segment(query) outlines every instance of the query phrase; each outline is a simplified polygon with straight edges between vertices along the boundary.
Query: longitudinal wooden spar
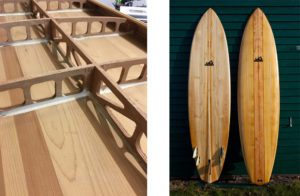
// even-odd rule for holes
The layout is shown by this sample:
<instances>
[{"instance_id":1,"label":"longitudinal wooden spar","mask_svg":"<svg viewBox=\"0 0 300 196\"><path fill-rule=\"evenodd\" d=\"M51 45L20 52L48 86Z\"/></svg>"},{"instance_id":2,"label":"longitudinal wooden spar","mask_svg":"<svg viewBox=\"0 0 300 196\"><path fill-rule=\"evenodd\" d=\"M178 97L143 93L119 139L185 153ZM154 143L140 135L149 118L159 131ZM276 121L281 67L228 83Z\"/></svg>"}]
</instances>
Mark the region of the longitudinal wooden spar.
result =
<instances>
[{"instance_id":1,"label":"longitudinal wooden spar","mask_svg":"<svg viewBox=\"0 0 300 196\"><path fill-rule=\"evenodd\" d=\"M251 16L246 26L241 45L239 62L238 81L238 110L240 133L241 143L246 166L248 172L252 182L256 184L261 185L269 182L273 167L275 158L277 144L279 121L279 78L277 56L275 41L269 22L263 12L258 8Z\"/></svg>"},{"instance_id":2,"label":"longitudinal wooden spar","mask_svg":"<svg viewBox=\"0 0 300 196\"><path fill-rule=\"evenodd\" d=\"M191 140L194 152L194 156L198 171L201 179L210 183L219 179L224 163L227 147L229 132L230 108L230 79L229 60L227 43L225 33L221 23L218 17L212 9L209 9L202 17L196 29L193 40L190 59L189 82L189 116Z\"/></svg>"}]
</instances>

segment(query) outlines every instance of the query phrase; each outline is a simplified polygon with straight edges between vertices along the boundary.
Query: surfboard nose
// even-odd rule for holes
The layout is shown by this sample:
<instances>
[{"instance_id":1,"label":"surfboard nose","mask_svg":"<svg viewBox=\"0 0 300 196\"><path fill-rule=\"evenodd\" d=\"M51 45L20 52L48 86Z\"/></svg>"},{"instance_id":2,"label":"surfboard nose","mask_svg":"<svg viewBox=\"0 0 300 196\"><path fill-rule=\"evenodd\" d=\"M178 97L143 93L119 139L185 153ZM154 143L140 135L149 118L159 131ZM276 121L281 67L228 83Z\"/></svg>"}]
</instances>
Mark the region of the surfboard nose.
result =
<instances>
[{"instance_id":1,"label":"surfboard nose","mask_svg":"<svg viewBox=\"0 0 300 196\"><path fill-rule=\"evenodd\" d=\"M208 13L215 14L216 16L216 12L211 8L210 8L205 12Z\"/></svg>"},{"instance_id":2,"label":"surfboard nose","mask_svg":"<svg viewBox=\"0 0 300 196\"><path fill-rule=\"evenodd\" d=\"M263 15L263 12L260 8L256 8L254 12L252 13L255 14L261 14L262 13Z\"/></svg>"}]
</instances>

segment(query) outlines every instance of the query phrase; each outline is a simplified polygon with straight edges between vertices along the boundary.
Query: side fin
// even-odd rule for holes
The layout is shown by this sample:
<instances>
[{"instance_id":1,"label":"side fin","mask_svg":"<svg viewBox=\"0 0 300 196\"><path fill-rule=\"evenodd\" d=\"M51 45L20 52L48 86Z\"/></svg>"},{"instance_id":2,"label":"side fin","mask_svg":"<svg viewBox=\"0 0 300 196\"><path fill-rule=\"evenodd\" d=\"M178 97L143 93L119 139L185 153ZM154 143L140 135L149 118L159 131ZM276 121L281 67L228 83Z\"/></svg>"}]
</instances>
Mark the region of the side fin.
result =
<instances>
[{"instance_id":1,"label":"side fin","mask_svg":"<svg viewBox=\"0 0 300 196\"><path fill-rule=\"evenodd\" d=\"M197 157L196 166L198 166L200 162L200 156Z\"/></svg>"},{"instance_id":2,"label":"side fin","mask_svg":"<svg viewBox=\"0 0 300 196\"><path fill-rule=\"evenodd\" d=\"M194 149L193 156L193 158L196 158L197 154L198 149L197 151L197 145Z\"/></svg>"}]
</instances>

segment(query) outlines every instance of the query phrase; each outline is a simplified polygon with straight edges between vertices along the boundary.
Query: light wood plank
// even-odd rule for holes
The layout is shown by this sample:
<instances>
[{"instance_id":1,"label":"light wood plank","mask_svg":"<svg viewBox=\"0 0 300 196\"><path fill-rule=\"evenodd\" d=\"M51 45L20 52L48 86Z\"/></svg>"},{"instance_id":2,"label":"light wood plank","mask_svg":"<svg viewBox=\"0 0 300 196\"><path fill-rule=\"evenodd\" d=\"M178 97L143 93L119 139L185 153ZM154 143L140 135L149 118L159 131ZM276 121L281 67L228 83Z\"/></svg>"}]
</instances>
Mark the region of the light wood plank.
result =
<instances>
[{"instance_id":1,"label":"light wood plank","mask_svg":"<svg viewBox=\"0 0 300 196\"><path fill-rule=\"evenodd\" d=\"M45 108L37 111L38 117L41 124L46 142L51 154L52 159L59 182L65 195L118 195L122 194L129 195L135 194L140 195L145 195L146 187L146 181L145 174L141 174L142 170L137 170L138 165L132 163L125 157L126 148L123 143L121 149L117 144L111 132L115 132L113 126L104 117L95 112L101 108L95 109L92 103L84 99L71 102L53 107ZM64 122L73 122L65 126Z\"/></svg>"},{"instance_id":2,"label":"light wood plank","mask_svg":"<svg viewBox=\"0 0 300 196\"><path fill-rule=\"evenodd\" d=\"M4 178L3 171L2 160L2 156L0 152L0 195L5 195L5 189ZM0 149L1 151L1 147Z\"/></svg>"},{"instance_id":3,"label":"light wood plank","mask_svg":"<svg viewBox=\"0 0 300 196\"><path fill-rule=\"evenodd\" d=\"M28 195L27 187L21 155L17 134L13 117L9 117L7 118L1 118L0 125L0 152L2 159L2 165L0 169L3 169L3 174L5 186L4 190L7 195L16 195L24 196ZM12 80L23 76L23 73L21 72L18 60L16 56L15 50L11 47L1 48L0 55L0 81ZM5 104L4 106L12 105L19 101L20 97L20 92L12 91L6 92L0 92L0 102ZM1 18L0 20L5 21L5 18ZM17 96L15 97L12 99L13 96ZM1 108L3 105L1 103Z\"/></svg>"},{"instance_id":4,"label":"light wood plank","mask_svg":"<svg viewBox=\"0 0 300 196\"><path fill-rule=\"evenodd\" d=\"M54 195L52 194L59 195L60 193L60 189L57 183L55 185L55 181L57 181L56 177L53 177L54 172L51 173L51 163L47 165L47 157L46 148L43 149L43 145L39 147L40 137L37 135L39 130L38 128L38 124L35 119L35 114L33 112L24 115L20 115L15 117L13 122L11 122L15 127L16 132L15 135L19 142L19 146L21 152L22 162L22 166L19 166L19 177L21 177L20 183L16 184L10 181L13 179L9 176L6 180L8 181L7 185L9 193L11 193L12 188L15 188L14 193L19 194L23 192L30 195L49 195L47 194ZM5 47L1 49L1 54L5 71L5 76L7 80L11 80L23 77L23 75L17 55L14 47ZM12 104L18 103L21 96L19 91L9 91L11 105ZM24 187L18 185L22 185L22 177L25 177L27 185L27 190L24 190ZM18 148L17 148L14 155L14 160L18 161L18 152ZM46 170L47 179L41 174L43 170ZM30 156L34 151L38 152L34 156ZM14 145L13 147L18 147L15 143L13 139L12 141ZM42 150L41 157L38 154L39 150ZM8 172L9 172L11 168L5 167ZM27 129L30 133L26 133ZM37 138L33 139L35 135ZM14 170L18 171L15 167ZM23 168L23 172L20 171ZM16 166L19 162L17 162Z\"/></svg>"},{"instance_id":5,"label":"light wood plank","mask_svg":"<svg viewBox=\"0 0 300 196\"><path fill-rule=\"evenodd\" d=\"M6 195L27 196L28 194L27 184L25 176L20 147L17 135L14 119L13 117L7 117L5 118L0 118L0 147L2 159L2 166L0 169L3 169L3 173L5 185L5 189Z\"/></svg>"}]
</instances>

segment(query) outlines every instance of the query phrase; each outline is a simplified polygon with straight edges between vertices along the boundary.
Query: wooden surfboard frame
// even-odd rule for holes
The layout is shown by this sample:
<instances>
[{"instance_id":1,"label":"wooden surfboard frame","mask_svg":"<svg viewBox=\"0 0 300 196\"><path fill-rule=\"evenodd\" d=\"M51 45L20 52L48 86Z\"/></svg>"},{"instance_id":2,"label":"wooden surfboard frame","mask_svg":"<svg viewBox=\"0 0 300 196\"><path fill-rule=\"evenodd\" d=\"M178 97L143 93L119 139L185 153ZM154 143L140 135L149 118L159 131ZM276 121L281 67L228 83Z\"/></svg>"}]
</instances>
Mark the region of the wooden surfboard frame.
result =
<instances>
[{"instance_id":1,"label":"wooden surfboard frame","mask_svg":"<svg viewBox=\"0 0 300 196\"><path fill-rule=\"evenodd\" d=\"M8 13L4 10L5 4L14 4L14 9L12 13L17 13L17 3L27 3L29 11L36 19L31 19L20 21L0 23L0 29L6 31L7 39L0 43L0 47L33 40L30 31L30 27L38 25L42 27L45 39L51 42L56 43L58 48L63 51L58 45L61 41L66 44L66 52L62 55L67 58L70 68L53 71L44 74L7 81L0 83L0 92L16 89L21 89L24 96L24 103L6 108L0 108L0 114L15 108L34 104L31 94L30 87L35 84L50 81L55 81L55 95L50 98L38 101L42 102L60 97L65 96L62 91L62 82L65 78L79 76L83 77L82 88L80 92L74 92L78 94L84 90L88 90L93 98L105 108L112 119L118 127L135 155L142 168L146 171L147 165L147 156L142 150L139 141L144 133L147 138L147 117L145 113L135 106L133 102L122 90L119 84L147 81L147 58L136 58L119 61L113 61L99 64L95 61L75 42L74 37L76 37L76 24L79 22L87 22L87 31L82 36L103 35L119 33L121 29L126 32L133 32L137 34L138 39L145 43L147 38L147 26L143 23L116 11L108 8L93 0L64 0L60 1L50 0L45 0L48 8L44 9L39 5L37 0L6 0L0 2L0 14ZM71 18L54 18L47 13L51 2L58 2L58 10L62 9L61 5L64 1L69 3L69 9L72 9L72 5L76 4L80 8L92 6L100 13L110 15L108 16L98 16ZM108 110L110 108L115 110L136 123L134 134L130 136L114 114ZM19 41L12 40L11 27L25 27L26 31L26 39ZM109 88L112 93L118 98L123 105L123 107L106 98L100 94L100 88ZM138 78L128 80L127 75L129 70L132 66L142 64L143 67ZM122 68L118 82L112 80L106 71L114 68ZM101 22L103 26L100 32L94 33L91 32L91 25L93 21ZM71 35L67 34L59 24L63 22L71 22L72 26ZM108 23L115 23L114 31L106 32L105 28Z\"/></svg>"}]
</instances>

